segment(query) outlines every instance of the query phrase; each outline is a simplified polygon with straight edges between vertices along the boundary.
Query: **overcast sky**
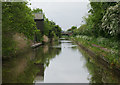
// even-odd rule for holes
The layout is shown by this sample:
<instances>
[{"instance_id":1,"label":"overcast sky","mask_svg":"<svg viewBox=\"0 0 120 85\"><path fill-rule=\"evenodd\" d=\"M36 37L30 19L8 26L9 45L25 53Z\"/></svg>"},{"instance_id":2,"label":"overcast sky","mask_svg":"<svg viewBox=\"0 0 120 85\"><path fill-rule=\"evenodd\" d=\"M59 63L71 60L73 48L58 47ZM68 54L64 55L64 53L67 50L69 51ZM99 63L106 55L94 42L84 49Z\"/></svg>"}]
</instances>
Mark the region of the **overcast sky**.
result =
<instances>
[{"instance_id":1,"label":"overcast sky","mask_svg":"<svg viewBox=\"0 0 120 85\"><path fill-rule=\"evenodd\" d=\"M89 1L87 0L31 0L30 3L31 1L31 6L29 6L33 9L34 8L38 8L43 9L44 12L46 17L50 20L52 20L64 30L66 30L73 26L77 26L78 27L82 24L83 18L81 17L86 16L88 15L88 11L90 7L89 7L88 3L89 5Z\"/></svg>"}]
</instances>

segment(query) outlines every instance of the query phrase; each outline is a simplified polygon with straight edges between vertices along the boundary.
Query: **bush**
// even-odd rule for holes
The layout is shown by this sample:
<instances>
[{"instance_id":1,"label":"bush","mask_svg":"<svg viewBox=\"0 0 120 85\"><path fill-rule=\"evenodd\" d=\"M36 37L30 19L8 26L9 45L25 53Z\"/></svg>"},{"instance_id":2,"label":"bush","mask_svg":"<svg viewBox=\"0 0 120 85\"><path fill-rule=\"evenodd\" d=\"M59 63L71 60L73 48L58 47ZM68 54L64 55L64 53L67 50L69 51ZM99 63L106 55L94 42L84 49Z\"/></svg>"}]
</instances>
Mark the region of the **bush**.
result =
<instances>
[{"instance_id":1,"label":"bush","mask_svg":"<svg viewBox=\"0 0 120 85\"><path fill-rule=\"evenodd\" d=\"M120 14L120 4L117 4L117 5L109 7L107 10L106 14L103 16L102 21L102 29L107 33L105 34L110 34L112 36L117 36L120 32L119 26L118 26L120 22L120 18L119 20L120 16L119 18Z\"/></svg>"}]
</instances>

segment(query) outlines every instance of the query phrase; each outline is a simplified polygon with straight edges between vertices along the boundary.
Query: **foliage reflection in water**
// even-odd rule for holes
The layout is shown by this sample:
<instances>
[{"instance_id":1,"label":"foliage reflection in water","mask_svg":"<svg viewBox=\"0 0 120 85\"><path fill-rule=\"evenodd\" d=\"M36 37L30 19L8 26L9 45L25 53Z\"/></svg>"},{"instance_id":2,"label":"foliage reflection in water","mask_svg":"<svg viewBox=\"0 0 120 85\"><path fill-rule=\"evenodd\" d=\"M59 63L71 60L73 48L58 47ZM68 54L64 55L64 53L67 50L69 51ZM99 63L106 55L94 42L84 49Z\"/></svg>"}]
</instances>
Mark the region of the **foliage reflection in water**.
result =
<instances>
[{"instance_id":1,"label":"foliage reflection in water","mask_svg":"<svg viewBox=\"0 0 120 85\"><path fill-rule=\"evenodd\" d=\"M58 43L51 43L53 44L41 46L37 48L33 49L25 49L26 51L21 54L17 56L14 59L4 60L3 63L2 73L3 72L2 78L2 82L5 83L33 83L33 82L35 79L35 77L39 77L40 76L42 80L44 77L44 70L49 64L50 59L54 58L56 56L54 55L59 55L60 51L61 53L61 48L52 48L52 45L56 44L60 44Z\"/></svg>"},{"instance_id":2,"label":"foliage reflection in water","mask_svg":"<svg viewBox=\"0 0 120 85\"><path fill-rule=\"evenodd\" d=\"M119 83L120 81L120 77L119 79L120 73L118 72L110 70L107 66L105 66L100 60L96 60L98 59L87 55L87 53L82 50L75 44L68 40L60 40L60 42L58 43L53 43L49 45L44 45L34 49L26 49L26 51L22 54L18 55L16 58L4 61L3 62L3 75L2 82L5 83L33 83L33 82L37 84L38 83L43 83L41 82L48 83Z\"/></svg>"}]
</instances>

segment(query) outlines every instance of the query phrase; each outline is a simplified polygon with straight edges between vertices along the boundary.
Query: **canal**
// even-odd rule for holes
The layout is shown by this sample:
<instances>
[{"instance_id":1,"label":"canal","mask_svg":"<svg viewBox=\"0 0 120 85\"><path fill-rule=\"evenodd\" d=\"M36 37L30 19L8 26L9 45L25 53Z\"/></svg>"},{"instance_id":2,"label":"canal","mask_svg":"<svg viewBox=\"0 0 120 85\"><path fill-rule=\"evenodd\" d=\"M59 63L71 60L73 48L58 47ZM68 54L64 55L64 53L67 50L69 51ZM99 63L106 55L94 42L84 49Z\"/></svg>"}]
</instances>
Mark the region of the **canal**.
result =
<instances>
[{"instance_id":1,"label":"canal","mask_svg":"<svg viewBox=\"0 0 120 85\"><path fill-rule=\"evenodd\" d=\"M74 43L69 40L64 39L60 39L59 42L55 42L50 44L44 45L34 49L26 48L23 53L12 59L7 60L3 61L3 65L2 70L3 71L2 76L2 82L5 83L36 83L34 84L41 83L120 83L120 74L112 70L111 70L94 59L86 53L78 46Z\"/></svg>"}]
</instances>

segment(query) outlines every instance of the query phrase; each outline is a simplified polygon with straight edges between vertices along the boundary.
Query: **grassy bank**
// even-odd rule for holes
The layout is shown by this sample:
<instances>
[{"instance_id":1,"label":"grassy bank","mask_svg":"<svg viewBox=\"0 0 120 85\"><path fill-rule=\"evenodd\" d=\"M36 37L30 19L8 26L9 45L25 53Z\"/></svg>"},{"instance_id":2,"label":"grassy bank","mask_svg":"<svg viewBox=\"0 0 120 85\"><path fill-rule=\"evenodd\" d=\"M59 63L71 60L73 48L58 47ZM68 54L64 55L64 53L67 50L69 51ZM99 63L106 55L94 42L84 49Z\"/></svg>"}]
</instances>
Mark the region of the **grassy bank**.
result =
<instances>
[{"instance_id":1,"label":"grassy bank","mask_svg":"<svg viewBox=\"0 0 120 85\"><path fill-rule=\"evenodd\" d=\"M119 50L118 51L119 48L118 47L119 43L118 42L111 39L109 39L101 37L96 38L92 37L85 36L79 35L80 36L72 37L70 38L73 39L78 43L79 43L85 47L93 52L95 52L93 53L97 56L102 56L103 59L107 61L110 65L110 67L116 66L114 67L120 68L120 60L118 52Z\"/></svg>"}]
</instances>

